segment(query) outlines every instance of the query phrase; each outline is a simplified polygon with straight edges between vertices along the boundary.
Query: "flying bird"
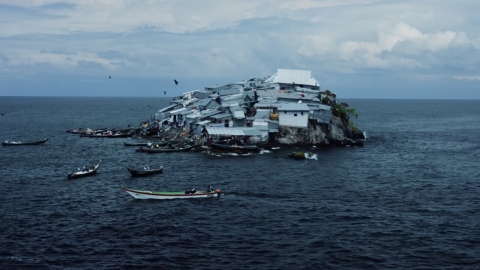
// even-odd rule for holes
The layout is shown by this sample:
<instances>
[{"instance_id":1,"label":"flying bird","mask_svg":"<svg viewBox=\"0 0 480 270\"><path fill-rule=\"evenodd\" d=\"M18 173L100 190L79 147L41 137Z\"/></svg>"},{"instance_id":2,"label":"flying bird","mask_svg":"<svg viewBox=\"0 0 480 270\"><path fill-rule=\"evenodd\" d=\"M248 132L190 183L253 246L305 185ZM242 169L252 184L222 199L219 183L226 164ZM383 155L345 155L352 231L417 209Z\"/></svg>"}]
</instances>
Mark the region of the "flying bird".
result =
<instances>
[{"instance_id":1,"label":"flying bird","mask_svg":"<svg viewBox=\"0 0 480 270\"><path fill-rule=\"evenodd\" d=\"M111 79L111 76L109 76L109 79Z\"/></svg>"},{"instance_id":2,"label":"flying bird","mask_svg":"<svg viewBox=\"0 0 480 270\"><path fill-rule=\"evenodd\" d=\"M166 95L166 91L164 91L165 96Z\"/></svg>"},{"instance_id":3,"label":"flying bird","mask_svg":"<svg viewBox=\"0 0 480 270\"><path fill-rule=\"evenodd\" d=\"M174 81L177 86L179 82L175 79L174 80Z\"/></svg>"},{"instance_id":4,"label":"flying bird","mask_svg":"<svg viewBox=\"0 0 480 270\"><path fill-rule=\"evenodd\" d=\"M146 106L150 107L152 106L148 105Z\"/></svg>"}]
</instances>

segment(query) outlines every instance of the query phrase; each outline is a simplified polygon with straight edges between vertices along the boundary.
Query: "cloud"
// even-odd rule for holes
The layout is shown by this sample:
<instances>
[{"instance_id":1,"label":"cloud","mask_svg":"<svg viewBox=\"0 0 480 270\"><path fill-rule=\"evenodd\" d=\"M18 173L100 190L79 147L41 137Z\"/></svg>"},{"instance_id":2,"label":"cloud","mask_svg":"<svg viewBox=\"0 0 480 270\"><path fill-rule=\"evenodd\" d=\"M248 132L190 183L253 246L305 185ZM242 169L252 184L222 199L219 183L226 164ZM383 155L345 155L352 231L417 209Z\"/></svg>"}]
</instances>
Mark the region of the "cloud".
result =
<instances>
[{"instance_id":1,"label":"cloud","mask_svg":"<svg viewBox=\"0 0 480 270\"><path fill-rule=\"evenodd\" d=\"M480 81L480 75L476 75L478 76L455 76L453 77L457 80L474 81Z\"/></svg>"},{"instance_id":2,"label":"cloud","mask_svg":"<svg viewBox=\"0 0 480 270\"><path fill-rule=\"evenodd\" d=\"M181 0L116 1L112 0L34 0L28 1L0 0L0 53L0 76L4 78L24 72L43 74L46 66L58 73L97 76L99 72L115 72L116 76L148 77L153 78L179 76L195 79L214 78L222 82L256 76L269 76L279 68L306 69L318 77L340 82L346 74L370 78L392 75L414 80L420 75L432 78L449 78L457 83L460 79L453 78L476 73L480 64L480 41L476 9L480 4L466 0L453 3L428 0L418 1L354 0L299 0L233 1L207 0L200 2Z\"/></svg>"}]
</instances>

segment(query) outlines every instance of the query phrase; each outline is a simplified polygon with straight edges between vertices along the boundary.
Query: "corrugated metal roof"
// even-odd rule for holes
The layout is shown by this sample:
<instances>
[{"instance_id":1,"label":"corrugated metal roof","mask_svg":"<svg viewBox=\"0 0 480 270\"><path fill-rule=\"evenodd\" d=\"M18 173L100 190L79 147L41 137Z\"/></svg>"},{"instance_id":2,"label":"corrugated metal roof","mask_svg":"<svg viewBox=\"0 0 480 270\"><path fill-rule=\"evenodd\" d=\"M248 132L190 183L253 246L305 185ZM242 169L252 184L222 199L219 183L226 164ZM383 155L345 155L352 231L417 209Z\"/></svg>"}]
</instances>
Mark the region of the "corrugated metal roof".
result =
<instances>
[{"instance_id":1,"label":"corrugated metal roof","mask_svg":"<svg viewBox=\"0 0 480 270\"><path fill-rule=\"evenodd\" d=\"M193 92L197 92L205 94L212 94L213 91L209 90L206 90L202 89L200 90L196 90Z\"/></svg>"},{"instance_id":2,"label":"corrugated metal roof","mask_svg":"<svg viewBox=\"0 0 480 270\"><path fill-rule=\"evenodd\" d=\"M206 120L196 123L198 125L203 125L207 124L211 122L210 120Z\"/></svg>"},{"instance_id":3,"label":"corrugated metal roof","mask_svg":"<svg viewBox=\"0 0 480 270\"><path fill-rule=\"evenodd\" d=\"M245 117L245 115L243 111L238 110L233 112L234 118L240 119L244 119Z\"/></svg>"},{"instance_id":4,"label":"corrugated metal roof","mask_svg":"<svg viewBox=\"0 0 480 270\"><path fill-rule=\"evenodd\" d=\"M172 109L178 105L176 104L174 104L163 108L158 111L160 112L164 112L170 109Z\"/></svg>"},{"instance_id":5,"label":"corrugated metal roof","mask_svg":"<svg viewBox=\"0 0 480 270\"><path fill-rule=\"evenodd\" d=\"M307 104L303 103L284 103L277 109L280 111L309 111L310 109Z\"/></svg>"},{"instance_id":6,"label":"corrugated metal roof","mask_svg":"<svg viewBox=\"0 0 480 270\"><path fill-rule=\"evenodd\" d=\"M207 104L213 100L214 99L208 98L204 98L206 99L202 99L197 102L196 105L203 106L209 105Z\"/></svg>"},{"instance_id":7,"label":"corrugated metal roof","mask_svg":"<svg viewBox=\"0 0 480 270\"><path fill-rule=\"evenodd\" d=\"M237 94L241 94L241 93L240 89L236 88L231 88L229 89L221 89L217 90L217 91L220 96L231 95Z\"/></svg>"},{"instance_id":8,"label":"corrugated metal roof","mask_svg":"<svg viewBox=\"0 0 480 270\"><path fill-rule=\"evenodd\" d=\"M186 115L198 112L198 110L192 109L193 110L188 110L182 111L178 114L182 115Z\"/></svg>"},{"instance_id":9,"label":"corrugated metal roof","mask_svg":"<svg viewBox=\"0 0 480 270\"><path fill-rule=\"evenodd\" d=\"M264 102L261 102L254 104L254 107L259 108L270 108L277 107L281 105L281 103L276 103Z\"/></svg>"},{"instance_id":10,"label":"corrugated metal roof","mask_svg":"<svg viewBox=\"0 0 480 270\"><path fill-rule=\"evenodd\" d=\"M231 114L229 113L222 113L224 114L220 114L212 116L212 118L217 119L219 119L231 117Z\"/></svg>"},{"instance_id":11,"label":"corrugated metal roof","mask_svg":"<svg viewBox=\"0 0 480 270\"><path fill-rule=\"evenodd\" d=\"M228 128L216 127L206 127L207 132L211 135L222 135L243 136L262 136L263 134L261 131L255 128L240 128L232 127Z\"/></svg>"},{"instance_id":12,"label":"corrugated metal roof","mask_svg":"<svg viewBox=\"0 0 480 270\"><path fill-rule=\"evenodd\" d=\"M311 75L311 71L305 70L299 70L281 69L277 69L277 73L268 78L265 82L272 82L289 84L304 85L316 86L320 86L320 83Z\"/></svg>"},{"instance_id":13,"label":"corrugated metal roof","mask_svg":"<svg viewBox=\"0 0 480 270\"><path fill-rule=\"evenodd\" d=\"M185 108L178 108L180 109L176 109L169 112L171 114L176 114L182 111L184 111L187 109Z\"/></svg>"},{"instance_id":14,"label":"corrugated metal roof","mask_svg":"<svg viewBox=\"0 0 480 270\"><path fill-rule=\"evenodd\" d=\"M327 105L321 104L314 103L316 104L309 103L311 104L307 104L308 107L313 110L331 110L331 107Z\"/></svg>"}]
</instances>

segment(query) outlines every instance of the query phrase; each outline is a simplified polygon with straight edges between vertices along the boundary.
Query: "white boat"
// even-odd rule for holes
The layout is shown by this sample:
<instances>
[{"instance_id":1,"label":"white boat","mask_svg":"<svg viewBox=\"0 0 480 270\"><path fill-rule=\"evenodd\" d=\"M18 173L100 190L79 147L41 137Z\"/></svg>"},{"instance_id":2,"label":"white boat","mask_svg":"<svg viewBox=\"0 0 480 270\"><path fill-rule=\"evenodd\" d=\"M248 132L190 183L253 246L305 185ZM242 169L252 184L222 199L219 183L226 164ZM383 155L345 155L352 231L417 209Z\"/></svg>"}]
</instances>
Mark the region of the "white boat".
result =
<instances>
[{"instance_id":1,"label":"white boat","mask_svg":"<svg viewBox=\"0 0 480 270\"><path fill-rule=\"evenodd\" d=\"M220 196L220 190L218 189L211 191L212 192L206 191L195 191L193 194L188 191L184 192L173 192L163 191L159 192L143 190L135 190L124 187L121 188L131 195L136 199L175 199L179 198L183 199L194 198L211 198Z\"/></svg>"}]
</instances>

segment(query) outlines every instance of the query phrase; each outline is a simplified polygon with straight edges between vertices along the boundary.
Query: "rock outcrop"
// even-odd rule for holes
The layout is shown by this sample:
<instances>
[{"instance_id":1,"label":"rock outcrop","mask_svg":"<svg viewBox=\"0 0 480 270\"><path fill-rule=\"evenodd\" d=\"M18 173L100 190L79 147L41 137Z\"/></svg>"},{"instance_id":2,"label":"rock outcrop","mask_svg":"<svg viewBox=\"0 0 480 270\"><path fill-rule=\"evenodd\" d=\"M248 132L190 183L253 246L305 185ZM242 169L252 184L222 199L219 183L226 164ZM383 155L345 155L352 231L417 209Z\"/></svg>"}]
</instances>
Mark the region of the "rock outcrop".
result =
<instances>
[{"instance_id":1,"label":"rock outcrop","mask_svg":"<svg viewBox=\"0 0 480 270\"><path fill-rule=\"evenodd\" d=\"M353 129L344 123L337 117L333 117L330 125L321 125L309 124L309 128L296 128L280 126L278 135L276 140L279 144L288 145L300 145L298 144L307 145L330 146L343 146L352 145L361 146L364 144L360 140L366 139L363 134L359 129Z\"/></svg>"}]
</instances>

